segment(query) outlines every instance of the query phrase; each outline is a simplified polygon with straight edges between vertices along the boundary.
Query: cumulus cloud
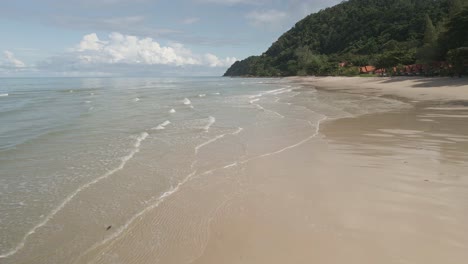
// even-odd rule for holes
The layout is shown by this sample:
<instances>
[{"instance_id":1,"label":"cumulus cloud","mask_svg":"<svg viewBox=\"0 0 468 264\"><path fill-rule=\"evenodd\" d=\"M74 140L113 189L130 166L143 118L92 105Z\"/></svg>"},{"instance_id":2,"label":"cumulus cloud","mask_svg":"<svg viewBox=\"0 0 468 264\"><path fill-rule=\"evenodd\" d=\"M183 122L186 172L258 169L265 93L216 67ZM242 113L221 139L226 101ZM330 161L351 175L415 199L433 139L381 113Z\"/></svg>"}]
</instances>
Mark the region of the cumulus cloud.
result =
<instances>
[{"instance_id":1,"label":"cumulus cloud","mask_svg":"<svg viewBox=\"0 0 468 264\"><path fill-rule=\"evenodd\" d=\"M131 64L142 64L153 65L157 64L178 66L187 65L196 65L201 63L192 53L190 50L186 49L180 44L172 44L172 46L162 46L151 38L139 38L135 36L124 35L119 33L111 33L107 40L100 40L96 34L92 33L84 36L82 40L75 49L76 57L83 63L91 63L112 64L116 63Z\"/></svg>"},{"instance_id":2,"label":"cumulus cloud","mask_svg":"<svg viewBox=\"0 0 468 264\"><path fill-rule=\"evenodd\" d=\"M224 59L220 59L216 56L212 54L208 53L204 55L204 60L205 64L211 67L228 67L230 66L235 62L238 60L234 57L228 57Z\"/></svg>"},{"instance_id":3,"label":"cumulus cloud","mask_svg":"<svg viewBox=\"0 0 468 264\"><path fill-rule=\"evenodd\" d=\"M3 66L6 68L23 68L26 66L25 63L15 57L15 55L10 51L7 50L3 52L4 56L4 61Z\"/></svg>"},{"instance_id":4,"label":"cumulus cloud","mask_svg":"<svg viewBox=\"0 0 468 264\"><path fill-rule=\"evenodd\" d=\"M177 69L184 68L184 71L189 71L190 67L199 69L206 68L216 68L220 71L233 64L237 59L233 57L220 58L210 53L202 54L196 54L179 43L172 43L165 46L160 44L151 38L141 38L134 36L117 33L111 33L106 39L100 39L96 33L92 33L84 36L80 42L66 53L53 57L37 65L42 70L76 72L92 72L103 71L114 72L120 74L135 74L147 72L168 72L171 68L173 73Z\"/></svg>"}]
</instances>

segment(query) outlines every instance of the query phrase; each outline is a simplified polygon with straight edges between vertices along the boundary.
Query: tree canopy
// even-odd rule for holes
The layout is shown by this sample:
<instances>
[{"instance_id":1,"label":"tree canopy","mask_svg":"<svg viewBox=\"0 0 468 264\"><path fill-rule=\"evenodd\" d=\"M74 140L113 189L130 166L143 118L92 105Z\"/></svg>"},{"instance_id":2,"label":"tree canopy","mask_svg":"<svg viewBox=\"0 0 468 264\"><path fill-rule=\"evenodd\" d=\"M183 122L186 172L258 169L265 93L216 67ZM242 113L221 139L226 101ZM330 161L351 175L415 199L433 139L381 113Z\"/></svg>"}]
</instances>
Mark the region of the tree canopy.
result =
<instances>
[{"instance_id":1,"label":"tree canopy","mask_svg":"<svg viewBox=\"0 0 468 264\"><path fill-rule=\"evenodd\" d=\"M260 56L253 56L232 65L226 72L224 76L276 76L345 74L337 66L340 61L356 67L368 65L381 66L385 68L402 64L410 64L420 60L425 62L446 57L448 50L466 45L468 23L464 14L467 10L462 8L468 0L349 0L335 6L320 11L304 18L272 44L270 48ZM440 43L445 41L451 44Z\"/></svg>"}]
</instances>

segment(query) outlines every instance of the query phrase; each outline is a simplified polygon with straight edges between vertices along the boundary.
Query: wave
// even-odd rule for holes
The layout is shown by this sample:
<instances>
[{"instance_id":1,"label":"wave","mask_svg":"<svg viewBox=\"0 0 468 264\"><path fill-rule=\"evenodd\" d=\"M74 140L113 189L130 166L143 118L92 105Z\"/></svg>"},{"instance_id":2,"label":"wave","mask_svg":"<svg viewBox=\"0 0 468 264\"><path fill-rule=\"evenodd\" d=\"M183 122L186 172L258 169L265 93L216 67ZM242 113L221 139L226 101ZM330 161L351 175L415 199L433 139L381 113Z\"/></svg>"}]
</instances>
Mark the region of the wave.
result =
<instances>
[{"instance_id":1,"label":"wave","mask_svg":"<svg viewBox=\"0 0 468 264\"><path fill-rule=\"evenodd\" d=\"M205 97L207 95L205 94L199 94L198 97Z\"/></svg>"},{"instance_id":2,"label":"wave","mask_svg":"<svg viewBox=\"0 0 468 264\"><path fill-rule=\"evenodd\" d=\"M235 162L233 163L232 163L223 167L225 169L237 166L238 164L239 163Z\"/></svg>"},{"instance_id":3,"label":"wave","mask_svg":"<svg viewBox=\"0 0 468 264\"><path fill-rule=\"evenodd\" d=\"M249 99L253 99L261 97L265 95L271 95L269 94L277 95L288 92L290 92L293 90L289 88L280 88L278 89L277 89L266 91L261 92L255 95L253 95L249 96Z\"/></svg>"},{"instance_id":4,"label":"wave","mask_svg":"<svg viewBox=\"0 0 468 264\"><path fill-rule=\"evenodd\" d=\"M210 116L208 119L209 119L209 121L207 125L203 128L206 132L208 132L210 128L216 121L215 117Z\"/></svg>"},{"instance_id":5,"label":"wave","mask_svg":"<svg viewBox=\"0 0 468 264\"><path fill-rule=\"evenodd\" d=\"M174 109L172 109L168 112L172 114L177 112L176 111L175 109Z\"/></svg>"},{"instance_id":6,"label":"wave","mask_svg":"<svg viewBox=\"0 0 468 264\"><path fill-rule=\"evenodd\" d=\"M291 89L285 89L283 90L282 90L272 93L273 95L277 95L285 93L290 92L293 90Z\"/></svg>"},{"instance_id":7,"label":"wave","mask_svg":"<svg viewBox=\"0 0 468 264\"><path fill-rule=\"evenodd\" d=\"M134 101L136 102L140 101L140 98L135 98Z\"/></svg>"},{"instance_id":8,"label":"wave","mask_svg":"<svg viewBox=\"0 0 468 264\"><path fill-rule=\"evenodd\" d=\"M36 230L42 227L46 224L60 211L75 197L82 191L103 180L107 178L117 172L123 169L127 162L133 158L135 154L139 152L141 144L149 135L147 132L142 132L136 139L135 143L133 145L134 148L130 151L128 155L124 156L121 160L120 164L115 168L111 170L89 182L81 186L63 200L61 204L56 207L39 223L26 233L17 246L8 252L0 254L0 258L6 258L15 254L24 247L28 237L36 232Z\"/></svg>"},{"instance_id":9,"label":"wave","mask_svg":"<svg viewBox=\"0 0 468 264\"><path fill-rule=\"evenodd\" d=\"M243 128L239 127L237 130L231 133L222 134L215 137L195 147L195 153L196 155L199 151L199 149L220 139L225 137L225 136L229 134L232 135L236 135L243 131Z\"/></svg>"},{"instance_id":10,"label":"wave","mask_svg":"<svg viewBox=\"0 0 468 264\"><path fill-rule=\"evenodd\" d=\"M6 97L10 95L7 93L2 93L4 94L0 94L0 97Z\"/></svg>"},{"instance_id":11,"label":"wave","mask_svg":"<svg viewBox=\"0 0 468 264\"><path fill-rule=\"evenodd\" d=\"M260 94L249 96L250 99L259 98L257 97L262 97L263 95L261 92Z\"/></svg>"},{"instance_id":12,"label":"wave","mask_svg":"<svg viewBox=\"0 0 468 264\"><path fill-rule=\"evenodd\" d=\"M166 121L160 124L156 127L152 128L152 130L164 130L166 126L170 124L171 122L167 120Z\"/></svg>"},{"instance_id":13,"label":"wave","mask_svg":"<svg viewBox=\"0 0 468 264\"><path fill-rule=\"evenodd\" d=\"M199 145L195 147L195 154L198 154L199 150L200 149L205 146L214 142L226 136L226 134L221 134L223 135L219 135Z\"/></svg>"},{"instance_id":14,"label":"wave","mask_svg":"<svg viewBox=\"0 0 468 264\"><path fill-rule=\"evenodd\" d=\"M191 105L191 101L187 98L186 97L183 101L183 104L186 105Z\"/></svg>"},{"instance_id":15,"label":"wave","mask_svg":"<svg viewBox=\"0 0 468 264\"><path fill-rule=\"evenodd\" d=\"M253 160L269 156L278 154L287 150L294 148L303 144L309 141L315 137L319 135L320 126L322 122L328 119L328 117L324 116L317 122L315 128L316 128L314 134L295 144L288 146L276 151L264 154L240 162L242 164L249 162ZM313 124L309 121L308 122L313 128Z\"/></svg>"},{"instance_id":16,"label":"wave","mask_svg":"<svg viewBox=\"0 0 468 264\"><path fill-rule=\"evenodd\" d=\"M243 130L242 126L241 128L240 126L236 131L232 133L232 135L236 135L242 132Z\"/></svg>"}]
</instances>

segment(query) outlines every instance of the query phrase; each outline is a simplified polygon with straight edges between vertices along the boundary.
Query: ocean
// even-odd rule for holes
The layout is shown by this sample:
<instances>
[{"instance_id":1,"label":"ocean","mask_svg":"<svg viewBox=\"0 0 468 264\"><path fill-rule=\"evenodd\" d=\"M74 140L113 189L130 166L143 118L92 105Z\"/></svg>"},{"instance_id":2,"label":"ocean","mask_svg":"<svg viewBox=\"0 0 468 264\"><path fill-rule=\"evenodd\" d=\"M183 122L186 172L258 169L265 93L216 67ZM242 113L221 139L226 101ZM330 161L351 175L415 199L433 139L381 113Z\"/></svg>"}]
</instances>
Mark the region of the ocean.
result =
<instances>
[{"instance_id":1,"label":"ocean","mask_svg":"<svg viewBox=\"0 0 468 264\"><path fill-rule=\"evenodd\" d=\"M318 136L321 123L337 118L350 117L375 111L377 104L380 112L397 107L402 103L395 100L357 95L343 95L305 88L283 79L199 78L44 78L0 79L0 263L79 263L82 256L111 242L128 232L132 225L144 218L146 213L157 208L185 185L195 184L206 175L236 167L240 168L250 161L277 154L300 145ZM235 169L229 177L236 177Z\"/></svg>"}]
</instances>

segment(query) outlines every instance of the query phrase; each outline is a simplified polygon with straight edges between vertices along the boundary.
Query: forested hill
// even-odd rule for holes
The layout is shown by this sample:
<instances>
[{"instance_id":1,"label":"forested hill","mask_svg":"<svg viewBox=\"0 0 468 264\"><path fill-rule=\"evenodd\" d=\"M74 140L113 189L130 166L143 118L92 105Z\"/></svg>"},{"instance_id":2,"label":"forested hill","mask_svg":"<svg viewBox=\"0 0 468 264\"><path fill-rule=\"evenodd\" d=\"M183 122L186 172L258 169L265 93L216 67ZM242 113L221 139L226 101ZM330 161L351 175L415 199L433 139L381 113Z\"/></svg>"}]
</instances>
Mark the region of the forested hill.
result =
<instances>
[{"instance_id":1,"label":"forested hill","mask_svg":"<svg viewBox=\"0 0 468 264\"><path fill-rule=\"evenodd\" d=\"M350 0L310 15L300 21L291 29L282 35L266 52L259 56L253 56L232 65L226 72L224 76L279 76L302 75L320 75L339 74L347 69L338 68L338 62L347 62L347 65L359 66L372 65L383 67L412 64L418 62L440 61L445 59L448 50L454 48L451 43L440 43L447 40L447 36L451 19L456 19L462 12L468 0ZM461 29L468 36L468 25L464 24ZM466 36L459 45L468 45ZM466 17L468 11L464 11Z\"/></svg>"}]
</instances>

